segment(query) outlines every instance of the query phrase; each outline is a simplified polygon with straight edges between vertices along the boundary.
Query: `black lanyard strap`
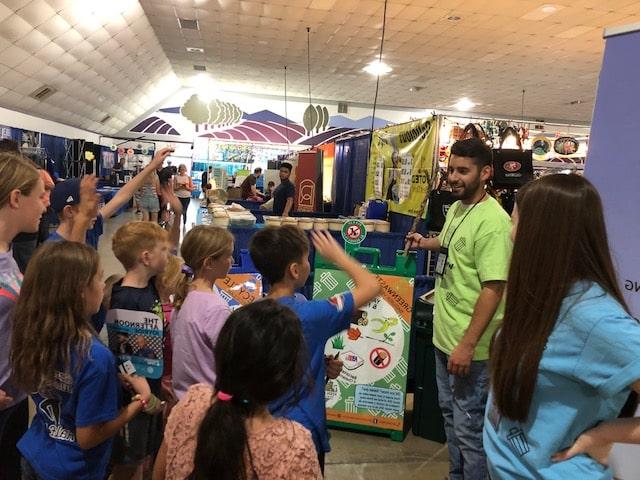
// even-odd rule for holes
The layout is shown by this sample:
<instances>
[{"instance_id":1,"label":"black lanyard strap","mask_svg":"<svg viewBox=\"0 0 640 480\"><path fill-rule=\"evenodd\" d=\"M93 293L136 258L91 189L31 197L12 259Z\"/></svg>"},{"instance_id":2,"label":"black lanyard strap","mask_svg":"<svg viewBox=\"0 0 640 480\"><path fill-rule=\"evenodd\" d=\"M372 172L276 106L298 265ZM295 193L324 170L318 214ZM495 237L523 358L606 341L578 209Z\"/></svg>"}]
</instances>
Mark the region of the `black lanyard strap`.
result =
<instances>
[{"instance_id":1,"label":"black lanyard strap","mask_svg":"<svg viewBox=\"0 0 640 480\"><path fill-rule=\"evenodd\" d=\"M465 214L461 221L460 222L456 227L450 237L449 241L446 246L447 247L444 247L448 249L457 231L466 219L467 217L476 206L484 200L487 195L486 192L485 192L482 198L476 202L474 204ZM456 207L456 210L454 214L454 218L457 213L457 211L460 205L459 203ZM448 233L450 226L448 227L446 233Z\"/></svg>"}]
</instances>

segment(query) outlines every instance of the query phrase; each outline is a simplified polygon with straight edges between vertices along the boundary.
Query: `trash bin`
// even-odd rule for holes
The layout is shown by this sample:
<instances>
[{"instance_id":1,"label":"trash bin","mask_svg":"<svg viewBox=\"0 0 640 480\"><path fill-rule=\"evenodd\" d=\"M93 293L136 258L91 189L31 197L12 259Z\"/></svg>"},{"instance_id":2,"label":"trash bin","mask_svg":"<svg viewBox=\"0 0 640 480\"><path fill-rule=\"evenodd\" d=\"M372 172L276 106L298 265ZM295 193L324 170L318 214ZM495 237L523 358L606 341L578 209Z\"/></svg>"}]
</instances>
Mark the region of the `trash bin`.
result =
<instances>
[{"instance_id":1,"label":"trash bin","mask_svg":"<svg viewBox=\"0 0 640 480\"><path fill-rule=\"evenodd\" d=\"M432 340L433 332L433 305L419 300L415 301L412 323L415 334L415 383L413 421L412 430L413 434L440 443L446 443L446 438L443 421L438 402L438 394L435 373L435 365L434 348Z\"/></svg>"}]
</instances>

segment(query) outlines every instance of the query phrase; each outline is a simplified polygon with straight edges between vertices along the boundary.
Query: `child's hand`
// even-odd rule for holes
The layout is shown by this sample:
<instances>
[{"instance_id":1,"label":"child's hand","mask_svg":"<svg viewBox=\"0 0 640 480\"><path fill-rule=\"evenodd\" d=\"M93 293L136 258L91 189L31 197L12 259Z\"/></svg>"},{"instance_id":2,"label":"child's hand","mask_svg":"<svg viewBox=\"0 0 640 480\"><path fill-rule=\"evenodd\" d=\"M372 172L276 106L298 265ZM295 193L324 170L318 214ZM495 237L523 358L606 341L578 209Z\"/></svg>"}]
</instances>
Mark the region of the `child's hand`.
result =
<instances>
[{"instance_id":1,"label":"child's hand","mask_svg":"<svg viewBox=\"0 0 640 480\"><path fill-rule=\"evenodd\" d=\"M573 445L568 449L558 453L552 457L552 461L557 462L564 461L580 454L586 454L594 460L601 464L606 466L608 463L608 456L614 444L600 438L598 426L585 432L578 437Z\"/></svg>"},{"instance_id":2,"label":"child's hand","mask_svg":"<svg viewBox=\"0 0 640 480\"><path fill-rule=\"evenodd\" d=\"M172 154L176 150L172 148L163 148L155 153L153 158L149 165L153 166L156 170L161 168L166 158Z\"/></svg>"},{"instance_id":3,"label":"child's hand","mask_svg":"<svg viewBox=\"0 0 640 480\"><path fill-rule=\"evenodd\" d=\"M119 374L119 377L124 386L129 389L140 395L141 399L145 401L149 400L151 396L151 390L146 378L137 375Z\"/></svg>"},{"instance_id":4,"label":"child's hand","mask_svg":"<svg viewBox=\"0 0 640 480\"><path fill-rule=\"evenodd\" d=\"M344 250L327 230L312 230L311 235L312 241L317 253L327 260L337 265L343 259L348 258L346 253Z\"/></svg>"},{"instance_id":5,"label":"child's hand","mask_svg":"<svg viewBox=\"0 0 640 480\"><path fill-rule=\"evenodd\" d=\"M95 218L98 213L101 196L96 192L98 178L92 174L83 177L80 182L79 195L80 193L79 210L80 214L88 218Z\"/></svg>"},{"instance_id":6,"label":"child's hand","mask_svg":"<svg viewBox=\"0 0 640 480\"><path fill-rule=\"evenodd\" d=\"M13 402L13 398L11 396L7 395L5 391L1 390L0 391L0 409L1 409L7 406L12 402Z\"/></svg>"},{"instance_id":7,"label":"child's hand","mask_svg":"<svg viewBox=\"0 0 640 480\"><path fill-rule=\"evenodd\" d=\"M339 376L342 371L343 367L343 363L341 360L337 359L332 356L325 356L326 372L326 376L330 379L335 379Z\"/></svg>"}]
</instances>

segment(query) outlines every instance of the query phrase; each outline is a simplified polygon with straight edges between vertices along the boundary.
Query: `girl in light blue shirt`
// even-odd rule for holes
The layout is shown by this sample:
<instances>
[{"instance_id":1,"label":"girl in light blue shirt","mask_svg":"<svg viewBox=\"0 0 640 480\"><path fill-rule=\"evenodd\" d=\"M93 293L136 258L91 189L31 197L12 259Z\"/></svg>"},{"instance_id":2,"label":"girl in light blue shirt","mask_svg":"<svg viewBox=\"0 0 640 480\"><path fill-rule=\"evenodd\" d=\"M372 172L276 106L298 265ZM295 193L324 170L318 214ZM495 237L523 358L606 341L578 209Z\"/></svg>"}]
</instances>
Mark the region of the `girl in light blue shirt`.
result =
<instances>
[{"instance_id":1,"label":"girl in light blue shirt","mask_svg":"<svg viewBox=\"0 0 640 480\"><path fill-rule=\"evenodd\" d=\"M609 251L602 207L599 195L591 183L578 175L551 175L531 183L520 190L513 216L514 249L508 282L505 316L502 327L494 339L491 352L491 372L492 388L485 417L484 442L491 478L496 479L613 479L612 471L607 467L607 457L614 442L640 443L640 422L632 418L618 418L622 411L633 414L638 401L634 392L640 391L640 325L630 314L620 290Z\"/></svg>"}]
</instances>

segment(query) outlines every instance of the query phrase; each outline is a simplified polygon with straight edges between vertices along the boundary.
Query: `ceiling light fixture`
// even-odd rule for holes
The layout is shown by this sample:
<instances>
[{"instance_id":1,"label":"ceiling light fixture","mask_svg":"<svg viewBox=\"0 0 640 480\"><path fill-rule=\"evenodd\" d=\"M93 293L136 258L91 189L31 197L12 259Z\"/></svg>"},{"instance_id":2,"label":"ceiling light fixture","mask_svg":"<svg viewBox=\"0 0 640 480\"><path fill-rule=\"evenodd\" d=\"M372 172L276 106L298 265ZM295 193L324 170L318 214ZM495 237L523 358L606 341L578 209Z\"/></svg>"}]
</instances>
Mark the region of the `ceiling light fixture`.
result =
<instances>
[{"instance_id":1,"label":"ceiling light fixture","mask_svg":"<svg viewBox=\"0 0 640 480\"><path fill-rule=\"evenodd\" d=\"M389 73L393 70L390 66L385 63L378 60L375 60L362 69L368 73L375 76L379 76L384 75Z\"/></svg>"},{"instance_id":2,"label":"ceiling light fixture","mask_svg":"<svg viewBox=\"0 0 640 480\"><path fill-rule=\"evenodd\" d=\"M552 5L543 5L541 11L547 14L551 14L556 12L558 9L556 6Z\"/></svg>"},{"instance_id":3,"label":"ceiling light fixture","mask_svg":"<svg viewBox=\"0 0 640 480\"><path fill-rule=\"evenodd\" d=\"M216 97L220 90L218 85L211 76L203 73L193 76L190 82L196 93L199 98L203 101L208 103Z\"/></svg>"},{"instance_id":4,"label":"ceiling light fixture","mask_svg":"<svg viewBox=\"0 0 640 480\"><path fill-rule=\"evenodd\" d=\"M463 97L453 106L459 111L468 111L475 107L476 103L472 102L469 98Z\"/></svg>"},{"instance_id":5,"label":"ceiling light fixture","mask_svg":"<svg viewBox=\"0 0 640 480\"><path fill-rule=\"evenodd\" d=\"M190 53L204 53L204 49L200 47L186 47L186 51Z\"/></svg>"},{"instance_id":6,"label":"ceiling light fixture","mask_svg":"<svg viewBox=\"0 0 640 480\"><path fill-rule=\"evenodd\" d=\"M460 18L462 17L455 15L454 15L447 17L448 22L449 21L456 22L462 19Z\"/></svg>"}]
</instances>

